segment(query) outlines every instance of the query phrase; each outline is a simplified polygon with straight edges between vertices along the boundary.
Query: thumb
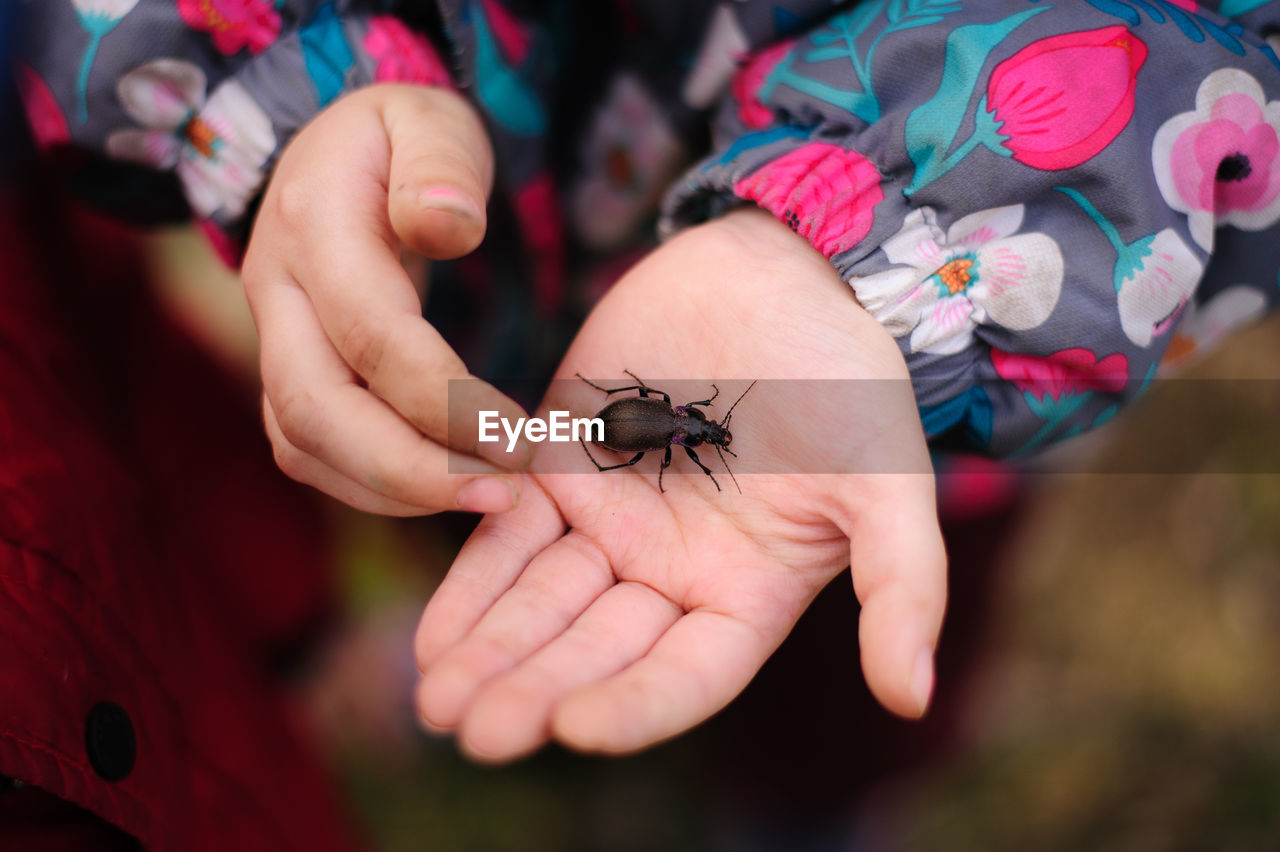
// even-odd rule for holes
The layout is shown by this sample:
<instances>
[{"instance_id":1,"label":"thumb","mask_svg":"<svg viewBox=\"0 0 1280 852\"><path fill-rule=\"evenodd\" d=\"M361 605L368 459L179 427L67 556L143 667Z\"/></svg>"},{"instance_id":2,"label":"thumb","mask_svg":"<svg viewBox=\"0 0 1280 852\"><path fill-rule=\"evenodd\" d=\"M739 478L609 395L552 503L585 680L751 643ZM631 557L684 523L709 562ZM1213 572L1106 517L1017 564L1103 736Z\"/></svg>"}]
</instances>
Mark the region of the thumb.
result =
<instances>
[{"instance_id":1,"label":"thumb","mask_svg":"<svg viewBox=\"0 0 1280 852\"><path fill-rule=\"evenodd\" d=\"M937 520L933 477L920 474L896 474L883 484L883 491L850 526L851 562L855 591L862 606L859 618L859 639L863 673L869 688L883 706L904 718L922 717L931 699L934 683L934 654L946 606L947 560Z\"/></svg>"},{"instance_id":2,"label":"thumb","mask_svg":"<svg viewBox=\"0 0 1280 852\"><path fill-rule=\"evenodd\" d=\"M493 181L493 155L484 127L473 109L459 95L442 88L404 86L409 96L386 99L383 115L391 149L388 195L388 216L393 231L409 248L431 259L448 259L465 255L476 248L484 236L486 224L485 205Z\"/></svg>"}]
</instances>

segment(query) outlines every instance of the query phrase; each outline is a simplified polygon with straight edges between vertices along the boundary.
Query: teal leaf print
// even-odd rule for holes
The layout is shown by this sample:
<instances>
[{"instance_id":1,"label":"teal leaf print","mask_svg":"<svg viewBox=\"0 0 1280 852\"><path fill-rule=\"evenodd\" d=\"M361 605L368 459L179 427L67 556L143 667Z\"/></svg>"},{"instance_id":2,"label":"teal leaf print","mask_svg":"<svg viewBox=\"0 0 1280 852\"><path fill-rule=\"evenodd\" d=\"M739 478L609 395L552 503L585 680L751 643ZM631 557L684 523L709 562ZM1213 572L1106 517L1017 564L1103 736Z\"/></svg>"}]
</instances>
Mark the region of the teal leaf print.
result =
<instances>
[{"instance_id":1,"label":"teal leaf print","mask_svg":"<svg viewBox=\"0 0 1280 852\"><path fill-rule=\"evenodd\" d=\"M1218 13L1225 17L1234 17L1246 13L1265 4L1271 0L1223 0L1218 7Z\"/></svg>"},{"instance_id":2,"label":"teal leaf print","mask_svg":"<svg viewBox=\"0 0 1280 852\"><path fill-rule=\"evenodd\" d=\"M523 136L537 136L546 132L547 117L542 104L537 95L512 68L505 63L493 31L480 4L472 4L469 13L473 16L476 45L475 71L477 95L487 111L499 125L512 134Z\"/></svg>"},{"instance_id":3,"label":"teal leaf print","mask_svg":"<svg viewBox=\"0 0 1280 852\"><path fill-rule=\"evenodd\" d=\"M1162 24L1168 21L1173 22L1186 38L1195 43L1204 43L1207 36L1222 47L1238 56L1245 56L1245 47L1230 30L1239 31L1237 27L1223 28L1212 21L1167 0L1131 0L1127 3L1122 0L1085 0L1101 12L1123 19L1132 27L1138 26L1142 20L1139 10L1144 11L1154 24ZM1227 15L1225 2L1219 12ZM1265 54L1269 52L1269 48L1257 48ZM1244 0L1244 2L1261 5L1254 0Z\"/></svg>"},{"instance_id":4,"label":"teal leaf print","mask_svg":"<svg viewBox=\"0 0 1280 852\"><path fill-rule=\"evenodd\" d=\"M355 63L355 58L339 18L332 3L326 3L318 8L313 18L301 29L299 36L306 70L315 88L319 106L326 106L338 97L345 88L347 76Z\"/></svg>"},{"instance_id":5,"label":"teal leaf print","mask_svg":"<svg viewBox=\"0 0 1280 852\"><path fill-rule=\"evenodd\" d=\"M1167 228L1126 243L1115 226L1082 194L1072 187L1054 187L1069 197L1095 222L1117 254L1112 276L1122 330L1133 343L1145 347L1170 330L1190 299L1203 271L1202 263L1186 246L1173 229Z\"/></svg>"},{"instance_id":6,"label":"teal leaf print","mask_svg":"<svg viewBox=\"0 0 1280 852\"><path fill-rule=\"evenodd\" d=\"M814 32L809 39L813 47L802 54L805 62L848 61L858 81L859 90L845 90L796 72L793 67L794 56L789 56L772 71L760 92L760 97L765 100L776 85L784 85L848 112L869 124L879 120L881 113L880 102L874 90L872 72L875 53L884 38L892 34L941 22L945 16L962 8L949 0L872 0L831 19L826 26ZM864 47L860 45L879 22L880 28Z\"/></svg>"},{"instance_id":7,"label":"teal leaf print","mask_svg":"<svg viewBox=\"0 0 1280 852\"><path fill-rule=\"evenodd\" d=\"M904 192L910 194L948 172L964 155L947 158L966 115L985 62L991 51L1016 28L1034 16L1048 10L1051 6L1042 6L1017 13L995 23L962 25L949 33L946 40L942 78L934 96L911 112L904 126L906 149L917 169L911 184ZM997 129L982 118L987 116L985 102L979 106L974 136L965 143L965 155L981 142L994 143ZM996 152L1002 151L998 144L988 144Z\"/></svg>"},{"instance_id":8,"label":"teal leaf print","mask_svg":"<svg viewBox=\"0 0 1280 852\"><path fill-rule=\"evenodd\" d=\"M1065 393L1057 398L1047 395L1042 399L1030 391L1024 391L1024 398L1030 410L1044 422L1041 428L1018 450L1010 454L1010 458L1021 458L1040 448L1062 424L1076 413L1084 403L1094 396L1093 392ZM1079 433L1081 427L1077 424L1070 427L1058 436L1058 440L1064 440Z\"/></svg>"},{"instance_id":9,"label":"teal leaf print","mask_svg":"<svg viewBox=\"0 0 1280 852\"><path fill-rule=\"evenodd\" d=\"M708 164L707 168L717 165L724 165L732 162L743 152L789 138L808 138L810 134L809 130L787 125L783 125L770 129L746 134L736 139L715 162Z\"/></svg>"},{"instance_id":10,"label":"teal leaf print","mask_svg":"<svg viewBox=\"0 0 1280 852\"><path fill-rule=\"evenodd\" d=\"M993 405L985 389L979 385L973 385L958 395L933 406L921 406L919 410L926 435L933 438L960 424L967 440L975 447L986 448L990 444L993 428Z\"/></svg>"},{"instance_id":11,"label":"teal leaf print","mask_svg":"<svg viewBox=\"0 0 1280 852\"><path fill-rule=\"evenodd\" d=\"M1100 11L1123 19L1131 26L1138 26L1141 22L1141 17L1135 9L1115 0L1088 0L1091 4ZM1162 23L1164 18L1156 18L1158 23Z\"/></svg>"},{"instance_id":12,"label":"teal leaf print","mask_svg":"<svg viewBox=\"0 0 1280 852\"><path fill-rule=\"evenodd\" d=\"M83 125L88 119L87 91L90 73L102 39L136 6L138 0L72 0L78 22L91 37L83 55L76 82L77 106L77 120Z\"/></svg>"},{"instance_id":13,"label":"teal leaf print","mask_svg":"<svg viewBox=\"0 0 1280 852\"><path fill-rule=\"evenodd\" d=\"M774 6L772 14L775 33L781 37L799 31L804 25L804 20L786 8Z\"/></svg>"}]
</instances>

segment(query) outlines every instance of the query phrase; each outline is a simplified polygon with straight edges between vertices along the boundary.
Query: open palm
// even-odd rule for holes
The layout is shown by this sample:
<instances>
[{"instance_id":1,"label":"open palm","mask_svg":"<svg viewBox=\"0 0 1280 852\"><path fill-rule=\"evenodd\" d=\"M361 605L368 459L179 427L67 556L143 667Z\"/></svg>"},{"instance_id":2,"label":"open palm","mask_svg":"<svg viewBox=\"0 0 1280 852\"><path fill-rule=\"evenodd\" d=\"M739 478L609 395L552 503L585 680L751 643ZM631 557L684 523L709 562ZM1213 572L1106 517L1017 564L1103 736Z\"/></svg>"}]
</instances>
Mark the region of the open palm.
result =
<instances>
[{"instance_id":1,"label":"open palm","mask_svg":"<svg viewBox=\"0 0 1280 852\"><path fill-rule=\"evenodd\" d=\"M636 750L692 726L721 708L745 686L823 586L852 561L859 600L863 668L870 687L886 707L906 717L922 714L932 686L932 656L945 602L945 562L934 513L933 479L905 368L895 343L861 309L821 256L783 226L758 211L742 211L671 240L626 275L589 317L561 366L559 377L613 377L608 388L631 384L626 368L673 395L673 405L711 396L709 381L666 384L654 377L716 377L724 392L706 412L719 420L752 379L764 379L733 413L733 446L741 494L721 468L717 487L679 450L658 491L658 451L636 466L600 473L573 444L540 457L515 511L484 518L427 608L419 633L420 710L430 726L458 730L463 747L480 759L507 760L524 754L553 737L577 749L611 752ZM602 393L574 380L554 382L543 406L593 412L606 401ZM602 465L628 460L593 449ZM718 468L714 450L703 447L702 462Z\"/></svg>"}]
</instances>

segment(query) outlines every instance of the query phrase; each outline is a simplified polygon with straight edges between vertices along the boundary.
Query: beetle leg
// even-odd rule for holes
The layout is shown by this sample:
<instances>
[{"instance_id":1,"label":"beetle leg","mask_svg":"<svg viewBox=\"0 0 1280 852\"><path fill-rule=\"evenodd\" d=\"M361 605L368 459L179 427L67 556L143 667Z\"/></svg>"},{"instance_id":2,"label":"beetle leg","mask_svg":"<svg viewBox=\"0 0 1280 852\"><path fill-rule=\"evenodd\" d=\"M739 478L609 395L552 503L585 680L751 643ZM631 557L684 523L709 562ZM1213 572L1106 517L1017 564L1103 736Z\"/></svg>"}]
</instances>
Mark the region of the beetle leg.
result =
<instances>
[{"instance_id":1,"label":"beetle leg","mask_svg":"<svg viewBox=\"0 0 1280 852\"><path fill-rule=\"evenodd\" d=\"M624 370L625 373L633 378L639 383L638 387L641 396L647 398L650 391L663 397L664 401L670 406L671 402L669 394L655 388L646 385L645 382L629 370Z\"/></svg>"},{"instance_id":2,"label":"beetle leg","mask_svg":"<svg viewBox=\"0 0 1280 852\"><path fill-rule=\"evenodd\" d=\"M669 406L671 398L666 393L642 384L609 389L596 384L586 379L579 374L574 374L580 379L593 388L603 392L609 395L616 393L633 390L639 391L641 397L647 398L650 392L660 394Z\"/></svg>"},{"instance_id":3,"label":"beetle leg","mask_svg":"<svg viewBox=\"0 0 1280 852\"><path fill-rule=\"evenodd\" d=\"M686 452L698 467L708 476L720 492L721 488L708 467L703 464L697 456L692 448L685 446Z\"/></svg>"},{"instance_id":4,"label":"beetle leg","mask_svg":"<svg viewBox=\"0 0 1280 852\"><path fill-rule=\"evenodd\" d=\"M636 385L612 389L606 388L588 380L579 373L575 373L576 376L591 387L607 394L611 394L628 390L646 390L647 388L643 385Z\"/></svg>"},{"instance_id":5,"label":"beetle leg","mask_svg":"<svg viewBox=\"0 0 1280 852\"><path fill-rule=\"evenodd\" d=\"M712 387L715 392L711 398L706 400L700 401L690 402L686 404L686 407L691 406L710 406L718 396L719 390L717 386L713 383Z\"/></svg>"},{"instance_id":6,"label":"beetle leg","mask_svg":"<svg viewBox=\"0 0 1280 852\"><path fill-rule=\"evenodd\" d=\"M588 457L600 472L607 471L637 464L644 456L644 452L637 453L635 457L626 462L609 466L602 466L592 455L587 447L586 442L579 438L579 442L582 446Z\"/></svg>"},{"instance_id":7,"label":"beetle leg","mask_svg":"<svg viewBox=\"0 0 1280 852\"><path fill-rule=\"evenodd\" d=\"M660 493L665 493L662 483L662 476L666 469L670 466L672 457L671 445L668 445L665 450L664 457L659 474L658 481Z\"/></svg>"}]
</instances>

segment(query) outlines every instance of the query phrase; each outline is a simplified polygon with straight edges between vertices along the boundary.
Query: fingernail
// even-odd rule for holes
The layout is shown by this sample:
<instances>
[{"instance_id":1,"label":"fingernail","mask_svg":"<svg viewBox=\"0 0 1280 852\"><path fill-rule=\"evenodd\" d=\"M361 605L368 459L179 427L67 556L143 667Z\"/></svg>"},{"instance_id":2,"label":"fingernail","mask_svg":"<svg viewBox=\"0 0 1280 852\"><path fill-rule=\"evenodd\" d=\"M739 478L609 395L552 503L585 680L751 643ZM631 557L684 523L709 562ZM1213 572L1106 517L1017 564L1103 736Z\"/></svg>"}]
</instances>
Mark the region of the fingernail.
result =
<instances>
[{"instance_id":1,"label":"fingernail","mask_svg":"<svg viewBox=\"0 0 1280 852\"><path fill-rule=\"evenodd\" d=\"M455 189L447 187L435 187L420 191L418 198L419 204L423 207L442 211L474 219L482 219L482 213L476 206L472 199Z\"/></svg>"},{"instance_id":2,"label":"fingernail","mask_svg":"<svg viewBox=\"0 0 1280 852\"><path fill-rule=\"evenodd\" d=\"M415 690L414 701L419 727L425 732L433 736L445 736L452 733L452 727L437 724L428 717L425 708L424 684L426 680L420 679Z\"/></svg>"},{"instance_id":3,"label":"fingernail","mask_svg":"<svg viewBox=\"0 0 1280 852\"><path fill-rule=\"evenodd\" d=\"M443 738L453 734L453 729L442 726L438 726L432 722L424 715L419 713L417 717L419 728L425 733L433 737Z\"/></svg>"},{"instance_id":4,"label":"fingernail","mask_svg":"<svg viewBox=\"0 0 1280 852\"><path fill-rule=\"evenodd\" d=\"M457 498L457 506L462 510L480 513L499 512L507 511L516 505L517 497L514 485L510 480L496 477L480 477L473 480L461 489Z\"/></svg>"},{"instance_id":5,"label":"fingernail","mask_svg":"<svg viewBox=\"0 0 1280 852\"><path fill-rule=\"evenodd\" d=\"M916 704L919 714L923 715L929 704L934 684L933 650L928 647L923 647L918 652L915 659L909 685L910 692Z\"/></svg>"}]
</instances>

